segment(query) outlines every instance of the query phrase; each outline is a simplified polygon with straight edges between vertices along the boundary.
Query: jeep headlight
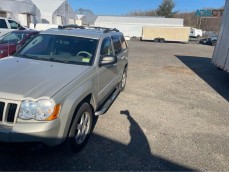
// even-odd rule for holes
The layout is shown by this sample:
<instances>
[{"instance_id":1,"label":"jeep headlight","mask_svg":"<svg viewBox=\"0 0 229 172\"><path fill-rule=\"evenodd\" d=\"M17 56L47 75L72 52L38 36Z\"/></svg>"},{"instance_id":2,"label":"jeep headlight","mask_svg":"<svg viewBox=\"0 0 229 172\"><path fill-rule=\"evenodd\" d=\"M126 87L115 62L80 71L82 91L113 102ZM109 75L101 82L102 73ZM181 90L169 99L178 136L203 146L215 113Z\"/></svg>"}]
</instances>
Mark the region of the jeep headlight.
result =
<instances>
[{"instance_id":1,"label":"jeep headlight","mask_svg":"<svg viewBox=\"0 0 229 172\"><path fill-rule=\"evenodd\" d=\"M49 100L42 100L36 101L26 100L22 102L19 113L19 118L25 120L34 119L40 121L49 120L53 120L57 118L59 114L60 110L60 105L55 105L54 102L53 102Z\"/></svg>"}]
</instances>

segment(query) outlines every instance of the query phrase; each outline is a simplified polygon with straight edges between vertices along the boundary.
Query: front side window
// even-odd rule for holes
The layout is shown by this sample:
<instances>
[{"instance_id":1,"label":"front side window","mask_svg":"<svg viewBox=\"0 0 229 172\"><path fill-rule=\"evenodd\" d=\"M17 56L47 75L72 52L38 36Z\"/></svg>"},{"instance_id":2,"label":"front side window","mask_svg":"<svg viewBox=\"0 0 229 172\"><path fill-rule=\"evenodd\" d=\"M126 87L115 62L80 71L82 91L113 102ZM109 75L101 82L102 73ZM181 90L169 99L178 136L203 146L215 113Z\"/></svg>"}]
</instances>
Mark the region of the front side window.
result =
<instances>
[{"instance_id":1,"label":"front side window","mask_svg":"<svg viewBox=\"0 0 229 172\"><path fill-rule=\"evenodd\" d=\"M101 47L100 55L102 56L109 55L113 55L113 51L111 39L108 37L104 39Z\"/></svg>"},{"instance_id":2,"label":"front side window","mask_svg":"<svg viewBox=\"0 0 229 172\"><path fill-rule=\"evenodd\" d=\"M16 56L24 58L29 58L37 60L49 61L63 63L71 64L86 65L92 65L94 58L97 46L98 40L94 39L68 36L56 35L51 35L41 34L32 39L31 41L16 54Z\"/></svg>"},{"instance_id":3,"label":"front side window","mask_svg":"<svg viewBox=\"0 0 229 172\"><path fill-rule=\"evenodd\" d=\"M3 29L8 28L5 20L4 19L0 19L0 28L5 28Z\"/></svg>"},{"instance_id":4,"label":"front side window","mask_svg":"<svg viewBox=\"0 0 229 172\"><path fill-rule=\"evenodd\" d=\"M11 27L11 29L18 29L20 25L16 22L12 20L8 20Z\"/></svg>"}]
</instances>

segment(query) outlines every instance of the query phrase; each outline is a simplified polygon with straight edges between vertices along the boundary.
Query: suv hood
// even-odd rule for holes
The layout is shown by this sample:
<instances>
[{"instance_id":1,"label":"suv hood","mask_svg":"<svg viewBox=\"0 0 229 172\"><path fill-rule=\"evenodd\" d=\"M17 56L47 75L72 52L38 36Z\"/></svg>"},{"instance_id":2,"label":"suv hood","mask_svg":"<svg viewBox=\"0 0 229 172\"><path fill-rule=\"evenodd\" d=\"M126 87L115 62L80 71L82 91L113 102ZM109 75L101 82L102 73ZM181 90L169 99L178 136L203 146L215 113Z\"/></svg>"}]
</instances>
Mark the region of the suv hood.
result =
<instances>
[{"instance_id":1,"label":"suv hood","mask_svg":"<svg viewBox=\"0 0 229 172\"><path fill-rule=\"evenodd\" d=\"M20 100L24 100L26 98L38 99L41 98L50 98L61 89L72 81L80 75L90 67L88 66L84 66L67 64L52 62L43 61L28 59L13 57L9 57L0 60L0 99Z\"/></svg>"}]
</instances>

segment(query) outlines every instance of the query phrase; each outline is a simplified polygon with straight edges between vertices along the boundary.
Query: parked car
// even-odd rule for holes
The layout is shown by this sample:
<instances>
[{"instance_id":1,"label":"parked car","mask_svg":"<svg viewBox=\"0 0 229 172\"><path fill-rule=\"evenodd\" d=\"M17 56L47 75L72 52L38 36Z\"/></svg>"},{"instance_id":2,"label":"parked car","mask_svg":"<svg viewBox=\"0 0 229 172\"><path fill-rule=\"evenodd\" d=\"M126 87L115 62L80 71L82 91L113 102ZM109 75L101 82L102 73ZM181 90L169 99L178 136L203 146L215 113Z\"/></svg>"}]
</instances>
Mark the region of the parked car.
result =
<instances>
[{"instance_id":1,"label":"parked car","mask_svg":"<svg viewBox=\"0 0 229 172\"><path fill-rule=\"evenodd\" d=\"M0 58L8 57L6 56L12 55L16 52L17 46L21 46L25 44L26 42L39 33L38 31L26 30L20 31L16 30L18 31L13 31L8 33L0 38Z\"/></svg>"},{"instance_id":2,"label":"parked car","mask_svg":"<svg viewBox=\"0 0 229 172\"><path fill-rule=\"evenodd\" d=\"M213 36L213 37L202 39L198 42L201 44L210 45L215 46L217 42L218 36Z\"/></svg>"},{"instance_id":3,"label":"parked car","mask_svg":"<svg viewBox=\"0 0 229 172\"><path fill-rule=\"evenodd\" d=\"M8 19L6 18L0 17L0 37L11 31L16 30L25 30L27 29L19 24L19 23L12 19Z\"/></svg>"},{"instance_id":4,"label":"parked car","mask_svg":"<svg viewBox=\"0 0 229 172\"><path fill-rule=\"evenodd\" d=\"M116 29L95 29L51 29L40 33L26 44L14 55L0 60L0 142L13 143L24 142L41 143L50 146L55 146L65 142L72 151L76 152L83 148L87 141L92 130L95 116L101 115L106 112L120 92L124 90L127 78L128 58L128 47L123 34Z\"/></svg>"}]
</instances>

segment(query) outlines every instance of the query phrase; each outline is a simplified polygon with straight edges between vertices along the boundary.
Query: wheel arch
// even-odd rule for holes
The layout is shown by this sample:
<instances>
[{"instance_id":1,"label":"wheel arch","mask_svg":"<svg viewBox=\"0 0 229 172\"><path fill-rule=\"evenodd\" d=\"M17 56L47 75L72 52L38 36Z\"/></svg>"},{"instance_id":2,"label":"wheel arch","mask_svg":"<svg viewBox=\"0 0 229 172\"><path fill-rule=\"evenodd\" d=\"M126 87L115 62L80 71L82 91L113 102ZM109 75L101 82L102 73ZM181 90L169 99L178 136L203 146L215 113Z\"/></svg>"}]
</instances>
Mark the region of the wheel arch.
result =
<instances>
[{"instance_id":1,"label":"wheel arch","mask_svg":"<svg viewBox=\"0 0 229 172\"><path fill-rule=\"evenodd\" d=\"M91 106L92 112L94 114L96 107L95 101L96 103L96 101L92 93L90 93L86 94L81 98L77 98L77 99L74 103L72 102L64 102L71 105L68 106L72 108L67 111L70 113L65 115L61 117L63 122L64 119L64 121L61 126L63 126L60 128L62 128L60 132L59 130L59 134L58 137L61 138L62 138L59 143L61 143L67 140L71 128L75 117L76 117L77 112L82 104L86 102L87 103ZM72 105L72 107L70 106Z\"/></svg>"}]
</instances>

